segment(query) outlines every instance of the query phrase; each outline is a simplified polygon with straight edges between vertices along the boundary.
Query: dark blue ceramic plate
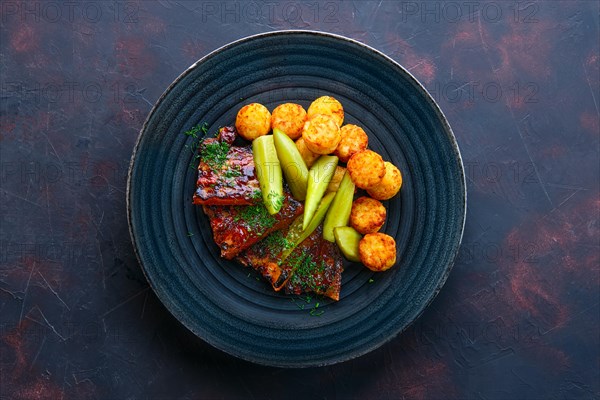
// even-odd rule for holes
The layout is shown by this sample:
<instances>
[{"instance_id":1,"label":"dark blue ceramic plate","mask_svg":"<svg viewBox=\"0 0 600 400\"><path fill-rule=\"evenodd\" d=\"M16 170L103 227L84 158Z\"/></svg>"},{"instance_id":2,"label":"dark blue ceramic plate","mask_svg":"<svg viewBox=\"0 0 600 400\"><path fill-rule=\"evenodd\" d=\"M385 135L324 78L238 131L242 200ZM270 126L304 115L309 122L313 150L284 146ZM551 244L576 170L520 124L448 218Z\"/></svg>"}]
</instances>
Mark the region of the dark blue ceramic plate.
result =
<instances>
[{"instance_id":1,"label":"dark blue ceramic plate","mask_svg":"<svg viewBox=\"0 0 600 400\"><path fill-rule=\"evenodd\" d=\"M242 39L212 52L185 71L162 95L145 122L132 156L127 193L130 231L139 260L150 284L167 308L189 329L205 341L232 355L261 364L290 367L318 366L349 360L377 348L407 328L423 311L439 291L447 278L461 242L466 210L466 197L463 167L456 141L444 116L434 101L412 75L388 57L361 43L335 35L304 31L285 31L264 34ZM187 148L194 141L183 132L201 123L207 123L212 136L220 126L232 124L239 109L249 102L259 102L271 109L283 102L297 102L307 107L311 101L322 95L331 95L341 101L345 110L345 122L361 125L368 134L370 148L398 166L403 174L402 193L387 203L388 219L383 231L396 238L399 263L388 272L376 274L357 264L348 264L344 273L340 300L306 299L278 293L249 269L238 264L221 259L202 209L191 204L197 172L191 166L193 155Z\"/></svg>"}]
</instances>

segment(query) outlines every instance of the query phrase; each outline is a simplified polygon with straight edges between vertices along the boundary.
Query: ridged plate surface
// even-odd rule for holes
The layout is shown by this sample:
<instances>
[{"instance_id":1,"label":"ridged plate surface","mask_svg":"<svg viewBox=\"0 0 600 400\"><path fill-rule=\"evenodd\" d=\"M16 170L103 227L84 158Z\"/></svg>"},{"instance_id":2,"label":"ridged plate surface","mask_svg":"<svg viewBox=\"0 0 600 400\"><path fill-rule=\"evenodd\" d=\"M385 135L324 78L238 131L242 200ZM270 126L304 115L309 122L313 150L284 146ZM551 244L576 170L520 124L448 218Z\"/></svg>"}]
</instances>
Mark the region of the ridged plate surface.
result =
<instances>
[{"instance_id":1,"label":"ridged plate surface","mask_svg":"<svg viewBox=\"0 0 600 400\"><path fill-rule=\"evenodd\" d=\"M261 364L290 367L326 365L350 359L375 349L401 332L418 317L442 287L450 271L459 247L464 225L466 198L463 168L458 148L451 130L437 105L412 75L386 56L369 47L349 39L319 32L282 31L245 38L212 52L184 72L163 94L146 120L133 154L128 183L128 214L131 234L138 257L149 283L170 312L201 339L232 355ZM212 135L220 126L232 124L239 109L249 102L259 102L271 109L283 102L297 102L307 107L313 99L329 94L341 101L345 110L345 122L361 125L369 135L369 147L399 167L403 174L403 186L400 194L386 203L388 218L383 230L396 238L399 263L389 272L375 274L356 264L346 264L340 302L317 299L301 309L302 300L273 292L267 284L239 264L221 259L202 208L191 204L197 172L190 166L193 155L187 148L194 141L183 133L197 124L206 122ZM320 316L312 316L309 311L317 302Z\"/></svg>"}]
</instances>

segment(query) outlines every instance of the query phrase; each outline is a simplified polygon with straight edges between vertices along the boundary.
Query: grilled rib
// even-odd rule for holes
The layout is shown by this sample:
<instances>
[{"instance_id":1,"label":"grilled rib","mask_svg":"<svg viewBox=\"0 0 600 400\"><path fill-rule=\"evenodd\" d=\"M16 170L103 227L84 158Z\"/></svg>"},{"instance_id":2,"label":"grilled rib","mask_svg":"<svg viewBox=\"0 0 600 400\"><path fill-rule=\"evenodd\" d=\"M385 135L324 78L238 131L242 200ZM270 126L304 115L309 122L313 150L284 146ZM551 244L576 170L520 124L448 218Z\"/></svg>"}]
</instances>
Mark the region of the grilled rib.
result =
<instances>
[{"instance_id":1,"label":"grilled rib","mask_svg":"<svg viewBox=\"0 0 600 400\"><path fill-rule=\"evenodd\" d=\"M285 288L286 293L299 295L303 293L314 293L323 295L337 301L339 297L341 286L341 275L343 271L343 264L342 257L336 245L322 238L322 224L301 244L306 244L301 248L295 250L286 261L290 264L292 269L291 276L287 281Z\"/></svg>"},{"instance_id":2,"label":"grilled rib","mask_svg":"<svg viewBox=\"0 0 600 400\"><path fill-rule=\"evenodd\" d=\"M341 276L343 269L342 257L338 250L336 245L327 241L322 238L322 226L319 226L309 237L299 244L283 263L279 263L281 254L284 250L285 243L282 239L285 235L285 231L275 232L251 247L236 259L245 266L250 266L262 275L277 290L284 288L286 292L298 295L305 293L314 293L323 295L337 301L339 297L341 285Z\"/></svg>"},{"instance_id":3,"label":"grilled rib","mask_svg":"<svg viewBox=\"0 0 600 400\"><path fill-rule=\"evenodd\" d=\"M234 127L223 127L216 138L208 138L203 140L199 147L199 153L200 159L198 169L198 177L196 185L196 190L193 196L193 203L200 205L248 205L260 203L260 186L256 177L251 146L240 147L232 145L237 135Z\"/></svg>"},{"instance_id":4,"label":"grilled rib","mask_svg":"<svg viewBox=\"0 0 600 400\"><path fill-rule=\"evenodd\" d=\"M250 206L204 206L204 211L209 218L214 240L221 250L221 257L231 259L235 257L241 252L275 231L279 230L288 225L299 215L303 212L303 204L292 198L289 192L285 192L285 199L279 212L271 216L262 202L258 204Z\"/></svg>"}]
</instances>

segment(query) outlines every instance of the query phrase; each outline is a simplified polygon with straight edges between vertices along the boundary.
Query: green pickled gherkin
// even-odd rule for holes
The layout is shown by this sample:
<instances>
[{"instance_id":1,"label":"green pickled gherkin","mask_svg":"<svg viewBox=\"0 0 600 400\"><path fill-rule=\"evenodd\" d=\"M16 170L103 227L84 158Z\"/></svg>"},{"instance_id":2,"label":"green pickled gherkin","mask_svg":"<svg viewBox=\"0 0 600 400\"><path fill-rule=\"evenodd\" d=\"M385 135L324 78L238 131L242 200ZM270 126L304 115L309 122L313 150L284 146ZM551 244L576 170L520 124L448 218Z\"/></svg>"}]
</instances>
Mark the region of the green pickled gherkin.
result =
<instances>
[{"instance_id":1,"label":"green pickled gherkin","mask_svg":"<svg viewBox=\"0 0 600 400\"><path fill-rule=\"evenodd\" d=\"M256 173L260 186L262 194L263 202L268 211L272 215L278 213L282 206L284 198L283 191L283 182L281 166L276 151L272 134L255 138L252 143L252 148Z\"/></svg>"},{"instance_id":2,"label":"green pickled gherkin","mask_svg":"<svg viewBox=\"0 0 600 400\"><path fill-rule=\"evenodd\" d=\"M353 228L348 226L344 226L342 227L337 227L333 230L336 243L344 256L350 261L356 262L360 262L359 247L360 240L362 239L362 235L357 231Z\"/></svg>"},{"instance_id":3,"label":"green pickled gherkin","mask_svg":"<svg viewBox=\"0 0 600 400\"><path fill-rule=\"evenodd\" d=\"M289 136L279 129L275 128L273 131L274 144L281 167L287 183L294 198L300 201L305 200L307 191L308 179L309 172L305 162L302 157L295 143Z\"/></svg>"},{"instance_id":4,"label":"green pickled gherkin","mask_svg":"<svg viewBox=\"0 0 600 400\"><path fill-rule=\"evenodd\" d=\"M336 194L332 192L327 194L322 198L314 215L305 228L303 228L303 215L298 216L291 225L286 238L287 242L292 244L281 254L280 263L284 261L300 243L313 233L315 229L319 226L324 219L327 212L331 205L335 195Z\"/></svg>"},{"instance_id":5,"label":"green pickled gherkin","mask_svg":"<svg viewBox=\"0 0 600 400\"><path fill-rule=\"evenodd\" d=\"M350 174L346 171L343 177L324 222L323 231L323 238L328 241L335 242L334 232L334 228L339 227L347 226L349 221L355 189L355 186L351 179Z\"/></svg>"},{"instance_id":6,"label":"green pickled gherkin","mask_svg":"<svg viewBox=\"0 0 600 400\"><path fill-rule=\"evenodd\" d=\"M330 182L334 174L338 161L338 156L327 156L323 155L315 162L309 171L307 191L304 212L303 229L306 229L318 207L319 203L323 197Z\"/></svg>"}]
</instances>

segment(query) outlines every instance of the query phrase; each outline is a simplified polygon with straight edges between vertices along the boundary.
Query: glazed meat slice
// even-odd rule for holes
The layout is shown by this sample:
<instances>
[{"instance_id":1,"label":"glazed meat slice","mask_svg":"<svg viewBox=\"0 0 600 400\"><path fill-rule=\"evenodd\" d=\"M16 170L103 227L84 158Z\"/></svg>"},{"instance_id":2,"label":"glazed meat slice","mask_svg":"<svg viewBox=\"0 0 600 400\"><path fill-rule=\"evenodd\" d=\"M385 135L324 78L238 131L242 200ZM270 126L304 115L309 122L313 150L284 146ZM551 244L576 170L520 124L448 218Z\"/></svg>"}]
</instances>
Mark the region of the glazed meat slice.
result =
<instances>
[{"instance_id":1,"label":"glazed meat slice","mask_svg":"<svg viewBox=\"0 0 600 400\"><path fill-rule=\"evenodd\" d=\"M285 237L288 230L285 226L282 230L275 231L243 252L236 258L242 265L253 268L258 272L277 290L278 282L286 281L287 275L279 265L279 260L286 247L287 243Z\"/></svg>"},{"instance_id":2,"label":"glazed meat slice","mask_svg":"<svg viewBox=\"0 0 600 400\"><path fill-rule=\"evenodd\" d=\"M195 192L193 196L193 203L200 205L250 205L260 202L260 186L256 177L251 146L240 147L232 145L237 135L234 127L223 127L216 138L208 138L203 140L199 147L199 156L198 177Z\"/></svg>"},{"instance_id":3,"label":"glazed meat slice","mask_svg":"<svg viewBox=\"0 0 600 400\"><path fill-rule=\"evenodd\" d=\"M252 267L256 270L277 290L284 288L287 293L299 294L306 293L315 293L323 295L338 301L341 284L341 275L343 270L342 257L338 250L336 245L327 241L322 238L322 226L320 226L306 239L300 243L283 263L279 264L279 259L286 245L285 234L287 230L275 232L248 249L237 258L243 265Z\"/></svg>"},{"instance_id":4,"label":"glazed meat slice","mask_svg":"<svg viewBox=\"0 0 600 400\"><path fill-rule=\"evenodd\" d=\"M297 218L290 226L286 227L279 231L275 231L240 254L237 259L242 265L253 268L263 276L273 287L276 292L284 287L293 269L293 265L289 263L281 263L282 254L286 251L291 244L286 238L290 229L298 228L297 223L301 227L302 221ZM301 252L308 248L315 241L307 239L298 245L290 255L291 256L296 252Z\"/></svg>"},{"instance_id":5,"label":"glazed meat slice","mask_svg":"<svg viewBox=\"0 0 600 400\"><path fill-rule=\"evenodd\" d=\"M299 215L303 212L303 204L293 199L290 193L286 192L282 207L278 213L274 215L269 214L262 202L258 204L249 206L204 206L204 211L209 218L214 240L221 250L221 257L228 259L232 259L240 253L273 232L287 226Z\"/></svg>"},{"instance_id":6,"label":"glazed meat slice","mask_svg":"<svg viewBox=\"0 0 600 400\"><path fill-rule=\"evenodd\" d=\"M300 245L305 245L296 249L286 261L287 266L281 267L284 269L291 269L289 277L285 285L285 292L291 294L314 293L323 295L337 301L339 297L341 286L341 277L343 270L343 261L342 256L336 244L323 239L322 234L322 226L320 226Z\"/></svg>"}]
</instances>

